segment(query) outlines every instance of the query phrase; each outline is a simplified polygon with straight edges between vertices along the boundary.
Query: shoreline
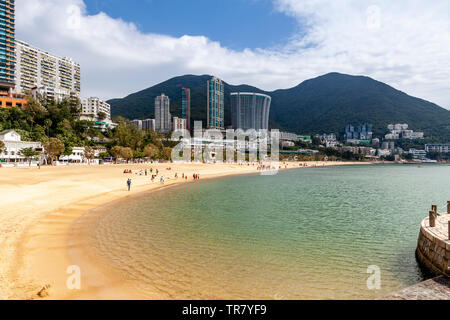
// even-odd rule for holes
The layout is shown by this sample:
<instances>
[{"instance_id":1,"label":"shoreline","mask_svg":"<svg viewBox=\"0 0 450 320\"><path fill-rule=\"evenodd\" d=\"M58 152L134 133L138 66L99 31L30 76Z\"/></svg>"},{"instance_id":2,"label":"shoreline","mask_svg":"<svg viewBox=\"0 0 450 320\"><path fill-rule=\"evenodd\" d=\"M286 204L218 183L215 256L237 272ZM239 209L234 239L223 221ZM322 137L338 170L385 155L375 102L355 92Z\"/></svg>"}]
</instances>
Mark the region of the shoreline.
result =
<instances>
[{"instance_id":1,"label":"shoreline","mask_svg":"<svg viewBox=\"0 0 450 320\"><path fill-rule=\"evenodd\" d=\"M208 165L204 164L148 164L61 167L25 168L5 168L1 171L9 171L7 175L0 178L0 185L8 187L14 185L11 191L11 198L7 197L5 208L10 210L6 216L0 216L5 229L0 229L0 254L5 258L0 264L0 285L3 289L0 295L0 299L129 299L133 296L127 289L127 285L115 271L107 268L91 255L81 229L77 221L84 219L95 225L95 212L119 201L129 201L148 192L164 191L164 189L187 183L193 183L192 176L194 172L200 174L201 181L236 175L257 174L256 166L242 166L235 164ZM139 169L159 168L160 173L166 175L166 167L173 167L169 175L185 173L191 180L181 182L181 178L167 180L165 186L157 182L149 183L150 176L139 176L121 173L126 168ZM67 267L72 265L74 260L81 263L82 290L68 290L66 284L68 278ZM300 162L287 162L289 168L283 170L330 166L373 164L361 162L306 162L309 167L299 167ZM12 182L19 172L21 175L34 174L33 178L20 181L15 186ZM127 193L125 183L127 177L133 178L132 193ZM89 178L96 179L94 184ZM16 191L15 198L12 194Z\"/></svg>"}]
</instances>

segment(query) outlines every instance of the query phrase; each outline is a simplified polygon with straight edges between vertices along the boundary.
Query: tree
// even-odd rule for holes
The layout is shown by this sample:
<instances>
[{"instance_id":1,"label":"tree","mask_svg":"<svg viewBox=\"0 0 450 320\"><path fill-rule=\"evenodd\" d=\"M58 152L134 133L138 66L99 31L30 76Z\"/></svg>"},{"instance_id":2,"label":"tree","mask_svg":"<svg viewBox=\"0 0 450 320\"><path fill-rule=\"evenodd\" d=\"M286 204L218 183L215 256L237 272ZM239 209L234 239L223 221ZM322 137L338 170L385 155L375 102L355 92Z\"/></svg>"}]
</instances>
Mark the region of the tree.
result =
<instances>
[{"instance_id":1,"label":"tree","mask_svg":"<svg viewBox=\"0 0 450 320\"><path fill-rule=\"evenodd\" d=\"M22 154L27 160L29 164L29 166L31 166L31 162L33 158L34 157L38 155L39 155L39 153L35 151L31 148L25 148L20 150L20 154Z\"/></svg>"},{"instance_id":2,"label":"tree","mask_svg":"<svg viewBox=\"0 0 450 320\"><path fill-rule=\"evenodd\" d=\"M0 141L0 154L4 153L6 151L6 147L3 141Z\"/></svg>"},{"instance_id":3,"label":"tree","mask_svg":"<svg viewBox=\"0 0 450 320\"><path fill-rule=\"evenodd\" d=\"M103 159L105 158L109 158L110 156L111 155L107 152L103 152L99 154L99 157Z\"/></svg>"},{"instance_id":4,"label":"tree","mask_svg":"<svg viewBox=\"0 0 450 320\"><path fill-rule=\"evenodd\" d=\"M134 154L132 149L128 147L125 147L121 149L121 155L126 161L127 159L127 163L132 159L133 159Z\"/></svg>"},{"instance_id":5,"label":"tree","mask_svg":"<svg viewBox=\"0 0 450 320\"><path fill-rule=\"evenodd\" d=\"M114 156L115 160L115 164L117 164L118 160L122 155L122 147L120 146L114 146L111 150L111 154Z\"/></svg>"},{"instance_id":6,"label":"tree","mask_svg":"<svg viewBox=\"0 0 450 320\"><path fill-rule=\"evenodd\" d=\"M151 144L149 144L144 148L144 152L145 154L148 158L153 159L157 156L159 150L158 149L155 145Z\"/></svg>"},{"instance_id":7,"label":"tree","mask_svg":"<svg viewBox=\"0 0 450 320\"><path fill-rule=\"evenodd\" d=\"M88 163L90 166L90 161L94 159L95 155L95 152L93 148L88 146L87 145L84 149L84 154L86 159L88 159Z\"/></svg>"},{"instance_id":8,"label":"tree","mask_svg":"<svg viewBox=\"0 0 450 320\"><path fill-rule=\"evenodd\" d=\"M164 158L165 159L170 161L171 160L172 148L168 147L164 147L162 151L162 155Z\"/></svg>"},{"instance_id":9,"label":"tree","mask_svg":"<svg viewBox=\"0 0 450 320\"><path fill-rule=\"evenodd\" d=\"M49 158L51 166L53 163L54 158L64 152L65 148L64 143L60 140L57 138L50 138L47 143L44 144L44 147Z\"/></svg>"}]
</instances>

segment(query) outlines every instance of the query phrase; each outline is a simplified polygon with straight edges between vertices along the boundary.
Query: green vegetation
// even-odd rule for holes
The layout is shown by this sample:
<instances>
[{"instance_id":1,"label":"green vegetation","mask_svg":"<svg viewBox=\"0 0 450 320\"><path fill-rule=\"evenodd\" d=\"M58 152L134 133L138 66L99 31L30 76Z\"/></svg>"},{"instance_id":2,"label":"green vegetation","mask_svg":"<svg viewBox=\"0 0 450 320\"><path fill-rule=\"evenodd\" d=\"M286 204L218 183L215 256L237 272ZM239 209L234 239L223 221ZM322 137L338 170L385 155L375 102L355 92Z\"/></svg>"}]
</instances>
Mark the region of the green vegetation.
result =
<instances>
[{"instance_id":1,"label":"green vegetation","mask_svg":"<svg viewBox=\"0 0 450 320\"><path fill-rule=\"evenodd\" d=\"M26 158L29 163L29 166L31 166L31 162L33 158L39 155L39 153L35 151L31 148L25 148L21 150L20 149L20 153Z\"/></svg>"},{"instance_id":2,"label":"green vegetation","mask_svg":"<svg viewBox=\"0 0 450 320\"><path fill-rule=\"evenodd\" d=\"M145 158L169 160L171 151L174 143L168 140L168 137L157 133L153 131L145 132L130 124L126 119L120 117L116 118L119 124L115 130L108 129L103 132L91 121L79 120L81 109L79 100L64 100L60 102L44 99L36 100L30 97L26 109L17 108L7 109L0 109L0 131L7 130L16 130L21 136L23 141L38 141L43 144L50 165L61 155L71 155L73 147L84 147L85 157L89 162L94 158L94 146L104 146L108 150L99 156L106 159L112 155L117 158L122 158L128 161ZM29 161L37 155L35 151L23 148L22 153ZM0 149L4 150L4 144L0 141Z\"/></svg>"},{"instance_id":3,"label":"green vegetation","mask_svg":"<svg viewBox=\"0 0 450 320\"><path fill-rule=\"evenodd\" d=\"M257 88L245 85L233 86L225 83L225 125L231 125L230 102L230 93L234 91L257 92L268 94L272 97L270 120L270 127L298 133L316 134L326 132L339 134L343 132L345 126L350 123L356 125L368 122L373 124L375 135L384 135L387 130L387 125L393 123L408 123L411 128L416 131L424 131L427 137L431 137L436 142L446 143L450 141L450 111L424 100L412 97L385 84L366 77L331 73L314 79L308 80L293 88L271 92L265 92ZM174 78L124 98L110 100L113 115L120 115L131 119L140 118L154 117L154 98L162 93L168 95L171 100L171 113L176 116L181 116L181 87L187 87L191 89L191 121L200 120L206 123L206 81L212 77L208 75L199 76L187 75Z\"/></svg>"}]
</instances>

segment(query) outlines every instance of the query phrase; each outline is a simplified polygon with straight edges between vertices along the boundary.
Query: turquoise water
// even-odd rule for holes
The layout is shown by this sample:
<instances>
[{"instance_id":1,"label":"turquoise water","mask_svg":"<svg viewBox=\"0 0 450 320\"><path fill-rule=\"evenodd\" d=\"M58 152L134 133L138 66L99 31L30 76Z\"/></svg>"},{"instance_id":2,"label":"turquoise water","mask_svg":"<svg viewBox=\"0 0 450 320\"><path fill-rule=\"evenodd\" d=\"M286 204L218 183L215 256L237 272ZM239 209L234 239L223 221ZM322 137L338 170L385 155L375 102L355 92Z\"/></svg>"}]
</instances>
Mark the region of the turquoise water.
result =
<instances>
[{"instance_id":1,"label":"turquoise water","mask_svg":"<svg viewBox=\"0 0 450 320\"><path fill-rule=\"evenodd\" d=\"M421 221L427 216L432 203L442 208L450 198L450 166L426 165L420 166L380 165L376 166L351 166L299 169L284 171L275 176L248 175L232 177L184 185L146 194L132 201L118 204L99 219L91 237L97 252L128 279L134 280L136 291L144 298L179 299L368 299L380 297L425 279L414 256ZM367 267L377 265L381 271L381 290L368 290L366 283L368 278Z\"/></svg>"}]
</instances>

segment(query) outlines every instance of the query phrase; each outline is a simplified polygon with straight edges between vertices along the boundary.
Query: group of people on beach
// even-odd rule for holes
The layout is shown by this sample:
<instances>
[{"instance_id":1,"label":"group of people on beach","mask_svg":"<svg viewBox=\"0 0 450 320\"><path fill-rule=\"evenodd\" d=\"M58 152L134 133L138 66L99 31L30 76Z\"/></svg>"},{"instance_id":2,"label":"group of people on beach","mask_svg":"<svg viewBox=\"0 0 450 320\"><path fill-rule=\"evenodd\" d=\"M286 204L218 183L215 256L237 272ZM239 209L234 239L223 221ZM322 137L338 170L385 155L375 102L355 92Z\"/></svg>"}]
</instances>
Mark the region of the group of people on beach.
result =
<instances>
[{"instance_id":1,"label":"group of people on beach","mask_svg":"<svg viewBox=\"0 0 450 320\"><path fill-rule=\"evenodd\" d=\"M153 170L153 168L148 169L146 168L147 169L142 169L138 171L134 172L137 175L144 176L142 175L148 176L150 173L151 177L151 181L153 184L155 180L159 175L159 170L157 169ZM165 184L166 179L171 179L168 177L160 176L159 182L162 184ZM128 191L132 190L131 189L132 180L133 179L129 178L127 179L127 183ZM193 174L193 179L195 180L199 180L200 178L200 174L196 173ZM122 172L125 174L133 174L133 171L128 169L126 169ZM184 173L182 173L181 178L183 180L188 180L188 176ZM179 178L178 173L174 173L174 178L177 179ZM167 171L171 171L173 169L169 167L170 168L166 168Z\"/></svg>"}]
</instances>

